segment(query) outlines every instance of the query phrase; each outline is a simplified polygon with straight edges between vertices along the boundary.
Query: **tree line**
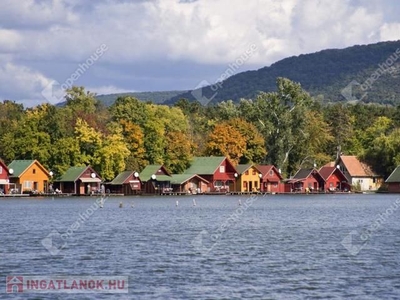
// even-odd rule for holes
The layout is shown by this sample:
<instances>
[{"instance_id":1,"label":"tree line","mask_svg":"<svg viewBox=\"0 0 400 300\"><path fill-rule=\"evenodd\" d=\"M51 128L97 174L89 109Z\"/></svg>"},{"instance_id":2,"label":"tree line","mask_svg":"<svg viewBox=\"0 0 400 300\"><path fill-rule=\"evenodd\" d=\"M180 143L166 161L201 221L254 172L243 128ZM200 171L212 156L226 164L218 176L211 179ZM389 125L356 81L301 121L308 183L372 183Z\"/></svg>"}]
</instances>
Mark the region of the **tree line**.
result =
<instances>
[{"instance_id":1,"label":"tree line","mask_svg":"<svg viewBox=\"0 0 400 300\"><path fill-rule=\"evenodd\" d=\"M253 99L243 99L238 103L229 100L210 106L203 106L198 102L181 99L171 106L143 102L129 96L119 97L109 108L96 99L96 95L80 87L74 87L67 91L63 107L44 104L29 109L8 99L0 103L0 157L7 164L16 159L37 159L57 176L63 174L70 166L91 165L106 180L111 180L120 172L125 170L140 171L148 164L164 164L172 173L181 173L190 165L192 157L207 155L226 156L234 163L253 163L272 164L281 169L284 176L293 175L301 167L319 166L336 159L339 154L356 155L373 167L375 171L387 177L400 162L400 107L344 103L324 104L313 98L296 83L284 78L278 78L276 92L261 92Z\"/></svg>"}]
</instances>

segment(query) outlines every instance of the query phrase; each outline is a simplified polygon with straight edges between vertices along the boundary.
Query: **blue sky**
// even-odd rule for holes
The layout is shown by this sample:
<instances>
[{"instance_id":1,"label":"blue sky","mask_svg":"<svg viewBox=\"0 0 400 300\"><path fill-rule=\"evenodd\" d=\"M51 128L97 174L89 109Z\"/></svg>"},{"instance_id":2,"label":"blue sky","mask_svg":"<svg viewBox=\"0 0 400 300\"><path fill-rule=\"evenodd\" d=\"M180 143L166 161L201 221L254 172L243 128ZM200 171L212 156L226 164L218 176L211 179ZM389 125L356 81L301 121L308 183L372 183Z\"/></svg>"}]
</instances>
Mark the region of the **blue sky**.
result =
<instances>
[{"instance_id":1,"label":"blue sky","mask_svg":"<svg viewBox=\"0 0 400 300\"><path fill-rule=\"evenodd\" d=\"M65 87L67 82L85 87L89 90L100 94L133 91L150 91L192 89L205 81L213 83L228 69L230 64L239 62L234 72L257 69L289 56L313 52L328 48L342 48L358 44L365 44L400 39L400 2L393 0L372 0L368 1L352 0L333 1L329 0L199 0L195 1L173 0L140 0L136 1L118 0L101 0L93 1L71 0L0 0L0 100L7 99L18 101L28 106L50 101L43 91L56 84ZM244 55L251 46L257 49L248 55Z\"/></svg>"}]
</instances>

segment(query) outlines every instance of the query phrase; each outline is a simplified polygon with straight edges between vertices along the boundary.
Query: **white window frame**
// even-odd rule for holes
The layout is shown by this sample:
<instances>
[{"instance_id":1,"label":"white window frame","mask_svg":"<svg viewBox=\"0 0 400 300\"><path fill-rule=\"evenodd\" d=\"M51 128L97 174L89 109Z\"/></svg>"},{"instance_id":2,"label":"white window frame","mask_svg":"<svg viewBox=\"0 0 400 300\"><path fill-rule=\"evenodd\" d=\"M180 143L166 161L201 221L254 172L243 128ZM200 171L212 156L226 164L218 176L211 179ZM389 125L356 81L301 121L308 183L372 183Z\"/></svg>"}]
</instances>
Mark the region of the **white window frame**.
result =
<instances>
[{"instance_id":1,"label":"white window frame","mask_svg":"<svg viewBox=\"0 0 400 300\"><path fill-rule=\"evenodd\" d=\"M219 169L220 173L225 173L225 166L221 165Z\"/></svg>"},{"instance_id":2,"label":"white window frame","mask_svg":"<svg viewBox=\"0 0 400 300\"><path fill-rule=\"evenodd\" d=\"M33 181L24 181L23 184L23 189L32 189L33 185Z\"/></svg>"}]
</instances>

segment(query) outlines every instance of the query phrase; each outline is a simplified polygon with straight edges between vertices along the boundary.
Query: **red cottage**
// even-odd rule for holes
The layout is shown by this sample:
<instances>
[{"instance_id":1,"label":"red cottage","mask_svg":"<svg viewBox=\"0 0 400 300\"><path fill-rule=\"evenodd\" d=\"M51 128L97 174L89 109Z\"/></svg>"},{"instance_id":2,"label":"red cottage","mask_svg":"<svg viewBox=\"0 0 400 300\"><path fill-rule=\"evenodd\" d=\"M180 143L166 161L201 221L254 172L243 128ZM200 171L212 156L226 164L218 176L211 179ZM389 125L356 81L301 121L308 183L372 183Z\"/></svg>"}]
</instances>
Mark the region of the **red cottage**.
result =
<instances>
[{"instance_id":1,"label":"red cottage","mask_svg":"<svg viewBox=\"0 0 400 300\"><path fill-rule=\"evenodd\" d=\"M95 170L89 166L78 166L70 168L60 177L53 181L55 186L52 189L56 188L55 192L67 193L75 195L87 195L98 194L102 192L101 187L101 182L102 180Z\"/></svg>"},{"instance_id":2,"label":"red cottage","mask_svg":"<svg viewBox=\"0 0 400 300\"><path fill-rule=\"evenodd\" d=\"M9 170L8 168L3 161L0 160L0 194L8 194L9 190L10 183L9 178Z\"/></svg>"},{"instance_id":3,"label":"red cottage","mask_svg":"<svg viewBox=\"0 0 400 300\"><path fill-rule=\"evenodd\" d=\"M325 181L325 191L333 192L338 191L344 191L346 192L351 190L351 187L345 175L343 174L339 168L332 166L325 166L321 168L320 167L319 173L323 178Z\"/></svg>"},{"instance_id":4,"label":"red cottage","mask_svg":"<svg viewBox=\"0 0 400 300\"><path fill-rule=\"evenodd\" d=\"M283 177L282 177L280 172L279 171L275 166L271 165L256 165L257 169L262 173L261 184L261 192L272 193L279 193L284 191L284 187L282 183Z\"/></svg>"},{"instance_id":5,"label":"red cottage","mask_svg":"<svg viewBox=\"0 0 400 300\"><path fill-rule=\"evenodd\" d=\"M235 180L234 174L238 172L237 171L231 162L225 157L195 157L192 163L190 168L185 171L185 174L195 174L200 176L209 182L208 189L209 192L229 192L231 186L232 190Z\"/></svg>"},{"instance_id":6,"label":"red cottage","mask_svg":"<svg viewBox=\"0 0 400 300\"><path fill-rule=\"evenodd\" d=\"M316 169L300 169L293 177L285 182L285 192L298 192L302 193L313 192L320 192L324 190L325 185L325 181Z\"/></svg>"},{"instance_id":7,"label":"red cottage","mask_svg":"<svg viewBox=\"0 0 400 300\"><path fill-rule=\"evenodd\" d=\"M148 165L139 173L139 177L142 184L142 193L147 194L159 194L171 191L172 190L171 183L172 178L171 173L162 165Z\"/></svg>"},{"instance_id":8,"label":"red cottage","mask_svg":"<svg viewBox=\"0 0 400 300\"><path fill-rule=\"evenodd\" d=\"M119 174L110 182L106 184L106 189L110 191L110 193L119 194L130 195L134 195L141 194L142 185L139 177L139 173L134 171L124 171Z\"/></svg>"}]
</instances>

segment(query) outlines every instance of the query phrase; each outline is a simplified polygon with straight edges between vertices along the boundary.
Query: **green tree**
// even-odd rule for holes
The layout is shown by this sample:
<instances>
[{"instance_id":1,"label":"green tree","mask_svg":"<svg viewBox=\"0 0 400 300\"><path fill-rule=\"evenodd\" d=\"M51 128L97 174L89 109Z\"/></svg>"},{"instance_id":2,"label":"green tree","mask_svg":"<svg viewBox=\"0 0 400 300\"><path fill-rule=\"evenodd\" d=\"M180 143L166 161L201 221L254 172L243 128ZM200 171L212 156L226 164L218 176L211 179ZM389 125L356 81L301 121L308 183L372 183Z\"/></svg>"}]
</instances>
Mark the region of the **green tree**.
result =
<instances>
[{"instance_id":1,"label":"green tree","mask_svg":"<svg viewBox=\"0 0 400 300\"><path fill-rule=\"evenodd\" d=\"M125 143L121 127L113 125L109 129L112 133L104 137L101 146L97 148L94 154L93 165L103 178L110 181L110 180L114 179L116 175L122 171L124 171L126 166L125 162L130 153L128 148Z\"/></svg>"}]
</instances>

